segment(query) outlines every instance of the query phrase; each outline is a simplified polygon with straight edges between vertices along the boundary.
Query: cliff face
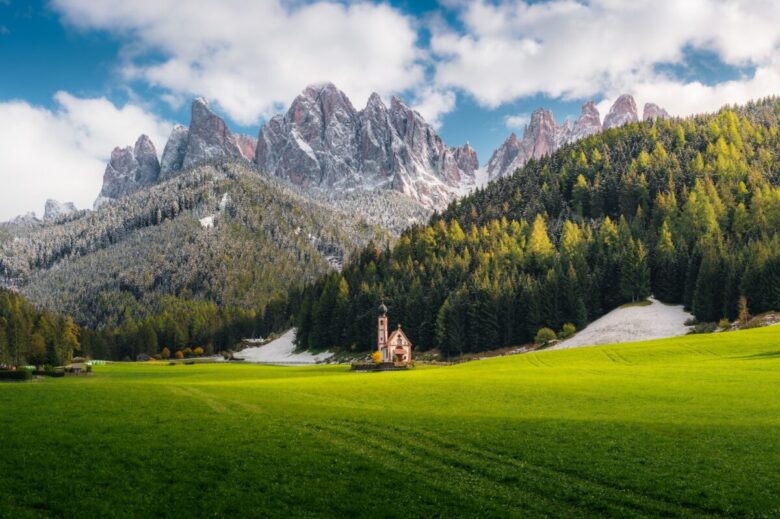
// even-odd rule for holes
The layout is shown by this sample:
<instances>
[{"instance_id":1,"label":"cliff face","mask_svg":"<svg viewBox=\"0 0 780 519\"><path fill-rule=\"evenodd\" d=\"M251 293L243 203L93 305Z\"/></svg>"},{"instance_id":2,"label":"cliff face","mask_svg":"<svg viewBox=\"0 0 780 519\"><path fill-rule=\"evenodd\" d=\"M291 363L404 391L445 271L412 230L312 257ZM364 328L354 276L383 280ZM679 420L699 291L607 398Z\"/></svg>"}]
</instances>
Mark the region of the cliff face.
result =
<instances>
[{"instance_id":1,"label":"cliff face","mask_svg":"<svg viewBox=\"0 0 780 519\"><path fill-rule=\"evenodd\" d=\"M415 111L410 108L398 97L392 98L389 109L377 94L372 95L364 109L357 111L347 96L331 83L307 87L293 102L286 114L275 116L260 130L255 160L260 169L302 186L313 186L325 189L392 189L406 194L428 208L442 208L458 195L463 185L473 185L478 162L476 154L468 144L458 149L447 146L432 127Z\"/></svg>"}]
</instances>

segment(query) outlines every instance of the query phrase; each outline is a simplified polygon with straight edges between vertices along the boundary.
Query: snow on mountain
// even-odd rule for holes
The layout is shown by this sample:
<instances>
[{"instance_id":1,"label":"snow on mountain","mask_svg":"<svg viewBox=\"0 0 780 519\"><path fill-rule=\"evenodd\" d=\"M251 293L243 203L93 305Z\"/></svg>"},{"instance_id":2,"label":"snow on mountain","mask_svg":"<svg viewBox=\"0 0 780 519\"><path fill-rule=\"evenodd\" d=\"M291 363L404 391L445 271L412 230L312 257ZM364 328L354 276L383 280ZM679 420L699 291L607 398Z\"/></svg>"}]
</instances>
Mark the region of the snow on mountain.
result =
<instances>
[{"instance_id":1,"label":"snow on mountain","mask_svg":"<svg viewBox=\"0 0 780 519\"><path fill-rule=\"evenodd\" d=\"M631 95L621 95L612 106L602 126L599 112L593 102L587 102L582 107L580 115L572 126L567 120L563 125L557 126L551 112L540 108L533 112L531 119L524 132L522 140L513 133L506 140L492 155L486 166L487 181L510 175L530 159L536 159L554 152L563 145L577 141L604 130L638 121L636 103ZM644 120L668 117L668 113L662 108L652 103L645 104Z\"/></svg>"},{"instance_id":2,"label":"snow on mountain","mask_svg":"<svg viewBox=\"0 0 780 519\"><path fill-rule=\"evenodd\" d=\"M397 97L392 97L389 109L378 94L372 94L364 110L356 110L346 95L331 83L309 86L295 99L286 114L274 116L260 131L255 160L260 169L301 186L333 190L363 190L388 189L404 193L428 208L441 209L457 196L463 184L474 185L474 173L478 166L477 153L467 144L459 148L449 147L423 118Z\"/></svg>"}]
</instances>

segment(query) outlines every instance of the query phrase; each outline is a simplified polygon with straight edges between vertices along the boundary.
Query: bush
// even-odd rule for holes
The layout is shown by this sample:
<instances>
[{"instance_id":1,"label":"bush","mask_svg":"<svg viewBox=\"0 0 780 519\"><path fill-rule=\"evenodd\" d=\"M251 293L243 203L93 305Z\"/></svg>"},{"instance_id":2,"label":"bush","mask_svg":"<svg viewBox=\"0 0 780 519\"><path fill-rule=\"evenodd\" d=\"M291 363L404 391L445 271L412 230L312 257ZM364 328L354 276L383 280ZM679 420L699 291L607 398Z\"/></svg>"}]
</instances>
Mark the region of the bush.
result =
<instances>
[{"instance_id":1,"label":"bush","mask_svg":"<svg viewBox=\"0 0 780 519\"><path fill-rule=\"evenodd\" d=\"M545 346L552 341L556 340L557 336L555 332L549 328L546 327L539 329L534 339L535 343Z\"/></svg>"},{"instance_id":2,"label":"bush","mask_svg":"<svg viewBox=\"0 0 780 519\"><path fill-rule=\"evenodd\" d=\"M34 371L33 374L37 376L46 376L56 378L65 376L65 370L60 368L54 369L42 370Z\"/></svg>"},{"instance_id":3,"label":"bush","mask_svg":"<svg viewBox=\"0 0 780 519\"><path fill-rule=\"evenodd\" d=\"M6 370L0 371L0 380L26 381L32 379L32 372L25 369L14 370L16 371Z\"/></svg>"},{"instance_id":4,"label":"bush","mask_svg":"<svg viewBox=\"0 0 780 519\"><path fill-rule=\"evenodd\" d=\"M724 330L730 327L731 323L730 322L727 318L722 318L719 322L718 324L719 328Z\"/></svg>"},{"instance_id":5,"label":"bush","mask_svg":"<svg viewBox=\"0 0 780 519\"><path fill-rule=\"evenodd\" d=\"M171 352L169 348L168 347L164 347L160 353L161 358L166 360L170 358L171 356Z\"/></svg>"},{"instance_id":6,"label":"bush","mask_svg":"<svg viewBox=\"0 0 780 519\"><path fill-rule=\"evenodd\" d=\"M195 349L194 347L193 353L195 356L200 357L204 354L204 348L200 347L196 347Z\"/></svg>"},{"instance_id":7,"label":"bush","mask_svg":"<svg viewBox=\"0 0 780 519\"><path fill-rule=\"evenodd\" d=\"M93 368L91 364L87 364L86 367L86 371L87 373L91 373L93 370Z\"/></svg>"},{"instance_id":8,"label":"bush","mask_svg":"<svg viewBox=\"0 0 780 519\"><path fill-rule=\"evenodd\" d=\"M713 322L706 322L704 323L699 323L695 325L689 333L690 334L699 334L710 333L714 332L717 328L717 324Z\"/></svg>"},{"instance_id":9,"label":"bush","mask_svg":"<svg viewBox=\"0 0 780 519\"><path fill-rule=\"evenodd\" d=\"M565 323L562 328L558 335L558 339L566 339L572 336L576 333L576 326L572 323Z\"/></svg>"},{"instance_id":10,"label":"bush","mask_svg":"<svg viewBox=\"0 0 780 519\"><path fill-rule=\"evenodd\" d=\"M381 363L382 361L382 354L381 352L377 350L378 351L373 352L371 356L373 363L377 365Z\"/></svg>"},{"instance_id":11,"label":"bush","mask_svg":"<svg viewBox=\"0 0 780 519\"><path fill-rule=\"evenodd\" d=\"M184 354L181 350L177 350L175 355L176 359L182 359L184 358Z\"/></svg>"}]
</instances>

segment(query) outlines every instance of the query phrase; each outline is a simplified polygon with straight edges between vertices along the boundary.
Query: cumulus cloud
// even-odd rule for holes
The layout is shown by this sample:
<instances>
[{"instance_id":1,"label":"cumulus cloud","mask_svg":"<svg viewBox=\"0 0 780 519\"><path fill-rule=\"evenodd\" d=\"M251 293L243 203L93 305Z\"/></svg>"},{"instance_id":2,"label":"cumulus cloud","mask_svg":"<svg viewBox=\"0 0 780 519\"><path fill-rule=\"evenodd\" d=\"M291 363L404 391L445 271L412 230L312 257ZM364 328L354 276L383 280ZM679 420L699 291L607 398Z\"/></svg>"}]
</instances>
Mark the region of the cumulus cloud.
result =
<instances>
[{"instance_id":1,"label":"cumulus cloud","mask_svg":"<svg viewBox=\"0 0 780 519\"><path fill-rule=\"evenodd\" d=\"M482 105L493 108L520 98L539 94L566 99L604 97L612 99L624 91L665 105L670 112L680 115L716 108L723 104L772 93L769 84L779 75L780 3L769 0L716 1L712 0L639 0L631 2L596 0L586 3L567 0L555 0L542 3L516 2L462 2L454 4L463 27L457 29L440 23L432 27L431 49L436 61L435 81L439 88L457 88L469 93ZM755 68L755 73L747 77L710 86L695 82L684 82L657 72L659 64L684 63L686 49L713 51L725 65Z\"/></svg>"},{"instance_id":2,"label":"cumulus cloud","mask_svg":"<svg viewBox=\"0 0 780 519\"><path fill-rule=\"evenodd\" d=\"M249 125L286 107L306 85L327 80L342 88L356 105L362 105L374 90L384 96L419 88L425 78L424 53L417 44L416 21L385 4L359 3L352 5L322 1L308 4L275 0L226 0L218 2L204 2L200 0L139 0L132 2L120 0L53 0L53 5L71 25L85 29L108 30L123 37L127 43L123 52L126 60L121 69L127 79L144 81L163 89L168 100L175 104L185 97L200 95L212 100L237 123Z\"/></svg>"},{"instance_id":3,"label":"cumulus cloud","mask_svg":"<svg viewBox=\"0 0 780 519\"><path fill-rule=\"evenodd\" d=\"M454 92L450 91L444 91L426 87L421 90L417 95L412 107L422 115L424 119L436 129L440 128L442 116L450 112L455 108L456 100L456 96Z\"/></svg>"},{"instance_id":4,"label":"cumulus cloud","mask_svg":"<svg viewBox=\"0 0 780 519\"><path fill-rule=\"evenodd\" d=\"M505 117L504 121L507 128L515 130L516 129L523 129L530 121L530 115L526 113L511 115Z\"/></svg>"},{"instance_id":5,"label":"cumulus cloud","mask_svg":"<svg viewBox=\"0 0 780 519\"><path fill-rule=\"evenodd\" d=\"M0 141L3 145L0 161L0 220L5 220L34 209L40 217L46 198L53 198L63 201L74 201L79 208L90 207L98 193L103 171L111 151L117 145L132 145L141 133L148 133L160 151L171 128L170 124L132 104L118 107L105 98L78 98L64 91L55 94L56 108L52 110L31 105L23 101L0 102L0 121L6 121L0 127Z\"/></svg>"}]
</instances>

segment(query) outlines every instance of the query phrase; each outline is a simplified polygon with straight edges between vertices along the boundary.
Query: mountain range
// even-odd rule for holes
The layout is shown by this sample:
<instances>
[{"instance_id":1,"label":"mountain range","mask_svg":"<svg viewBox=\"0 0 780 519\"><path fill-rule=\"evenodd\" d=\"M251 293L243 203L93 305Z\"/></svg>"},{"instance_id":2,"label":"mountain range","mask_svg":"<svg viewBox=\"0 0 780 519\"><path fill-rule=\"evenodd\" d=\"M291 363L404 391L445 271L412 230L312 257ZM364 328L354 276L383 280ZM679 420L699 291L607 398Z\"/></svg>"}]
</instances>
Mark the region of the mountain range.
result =
<instances>
[{"instance_id":1,"label":"mountain range","mask_svg":"<svg viewBox=\"0 0 780 519\"><path fill-rule=\"evenodd\" d=\"M581 116L573 123L557 124L551 111L541 108L533 112L521 140L513 132L481 170L476 151L467 143L457 148L447 145L432 126L398 97L391 97L389 108L378 94L372 94L364 108L358 111L347 96L331 82L307 87L293 102L286 113L274 116L260 129L258 138L232 133L224 121L212 111L206 99L198 98L192 102L190 126L175 125L158 161L156 147L147 136L141 135L133 147L115 147L104 174L103 185L95 207L168 179L180 171L211 160L240 159L256 164L260 171L284 179L290 183L318 193L390 190L401 193L428 210L442 210L452 201L490 180L509 175L532 158L538 159L565 145L607 129L638 121L636 103L630 95L622 95L617 99L602 123L594 102L583 104ZM667 111L649 102L644 108L643 120L668 117Z\"/></svg>"}]
</instances>

